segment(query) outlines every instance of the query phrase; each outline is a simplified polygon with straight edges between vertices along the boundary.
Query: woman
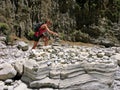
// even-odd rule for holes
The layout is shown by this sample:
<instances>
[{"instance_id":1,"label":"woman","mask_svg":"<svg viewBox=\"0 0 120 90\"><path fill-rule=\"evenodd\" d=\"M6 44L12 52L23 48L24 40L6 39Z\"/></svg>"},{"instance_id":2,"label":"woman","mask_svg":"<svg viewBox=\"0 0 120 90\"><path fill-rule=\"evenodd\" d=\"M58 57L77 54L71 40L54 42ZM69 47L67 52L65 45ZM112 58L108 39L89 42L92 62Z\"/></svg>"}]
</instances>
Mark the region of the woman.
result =
<instances>
[{"instance_id":1,"label":"woman","mask_svg":"<svg viewBox=\"0 0 120 90\"><path fill-rule=\"evenodd\" d=\"M48 33L58 36L59 35L55 32L52 31L47 27L51 25L51 23L48 19L44 24L42 24L37 32L35 32L34 37L34 44L32 48L33 49L35 49L37 45L40 38L42 38L44 42L44 45L47 46L48 44L48 39L49 41L48 36L47 32Z\"/></svg>"}]
</instances>

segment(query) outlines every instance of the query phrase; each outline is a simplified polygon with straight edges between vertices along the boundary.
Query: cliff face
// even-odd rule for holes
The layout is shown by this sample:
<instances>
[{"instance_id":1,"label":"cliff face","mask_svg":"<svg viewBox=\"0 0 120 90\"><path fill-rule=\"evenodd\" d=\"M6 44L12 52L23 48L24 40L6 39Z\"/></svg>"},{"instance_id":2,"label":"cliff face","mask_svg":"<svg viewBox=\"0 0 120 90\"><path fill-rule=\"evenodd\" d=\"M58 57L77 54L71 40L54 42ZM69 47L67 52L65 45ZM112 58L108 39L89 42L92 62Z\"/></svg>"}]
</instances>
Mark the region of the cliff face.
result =
<instances>
[{"instance_id":1,"label":"cliff face","mask_svg":"<svg viewBox=\"0 0 120 90\"><path fill-rule=\"evenodd\" d=\"M34 22L43 21L45 20L43 19L49 18L52 22L53 23L51 29L60 33L61 34L61 38L63 39L75 41L80 41L96 43L100 43L102 41L99 41L101 37L106 38L107 35L111 37L108 37L107 41L114 43L113 41L116 43L119 43L120 39L118 36L120 35L120 30L118 30L120 26L120 24L118 27L119 17L120 5L120 1L118 0L71 0L1 0L0 3L0 22L4 23L3 22L8 24L10 28L10 31L14 32L17 36L21 37L25 36L29 38L30 33L32 26ZM116 29L112 27L115 26L118 31L116 35L115 33L117 32L112 29ZM112 37L114 39L112 40L108 40L108 39ZM113 24L113 23L117 23L117 24ZM105 34L108 33L108 35Z\"/></svg>"}]
</instances>

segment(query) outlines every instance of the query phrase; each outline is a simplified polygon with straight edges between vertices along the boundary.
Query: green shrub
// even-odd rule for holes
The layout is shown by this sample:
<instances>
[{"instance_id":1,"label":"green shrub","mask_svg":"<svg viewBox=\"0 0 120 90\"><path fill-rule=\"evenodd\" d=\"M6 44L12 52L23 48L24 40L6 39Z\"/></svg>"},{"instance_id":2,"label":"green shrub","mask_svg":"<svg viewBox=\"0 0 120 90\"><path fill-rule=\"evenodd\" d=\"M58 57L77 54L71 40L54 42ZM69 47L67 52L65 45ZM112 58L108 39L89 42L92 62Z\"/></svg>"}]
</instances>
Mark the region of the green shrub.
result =
<instances>
[{"instance_id":1,"label":"green shrub","mask_svg":"<svg viewBox=\"0 0 120 90\"><path fill-rule=\"evenodd\" d=\"M74 41L81 42L79 41L84 42L89 42L90 40L90 38L88 34L81 32L81 30L74 30L74 32L70 35L72 39L72 41Z\"/></svg>"},{"instance_id":2,"label":"green shrub","mask_svg":"<svg viewBox=\"0 0 120 90\"><path fill-rule=\"evenodd\" d=\"M59 33L60 35L60 39L65 39L65 34L63 33Z\"/></svg>"},{"instance_id":3,"label":"green shrub","mask_svg":"<svg viewBox=\"0 0 120 90\"><path fill-rule=\"evenodd\" d=\"M31 29L28 33L27 36L28 39L33 40L33 37L35 32Z\"/></svg>"},{"instance_id":4,"label":"green shrub","mask_svg":"<svg viewBox=\"0 0 120 90\"><path fill-rule=\"evenodd\" d=\"M10 34L8 34L7 33L5 42L8 46L9 45L13 43L12 37L11 39Z\"/></svg>"},{"instance_id":5,"label":"green shrub","mask_svg":"<svg viewBox=\"0 0 120 90\"><path fill-rule=\"evenodd\" d=\"M5 34L5 35L9 33L9 28L8 24L4 23L0 23L0 29L1 33Z\"/></svg>"}]
</instances>

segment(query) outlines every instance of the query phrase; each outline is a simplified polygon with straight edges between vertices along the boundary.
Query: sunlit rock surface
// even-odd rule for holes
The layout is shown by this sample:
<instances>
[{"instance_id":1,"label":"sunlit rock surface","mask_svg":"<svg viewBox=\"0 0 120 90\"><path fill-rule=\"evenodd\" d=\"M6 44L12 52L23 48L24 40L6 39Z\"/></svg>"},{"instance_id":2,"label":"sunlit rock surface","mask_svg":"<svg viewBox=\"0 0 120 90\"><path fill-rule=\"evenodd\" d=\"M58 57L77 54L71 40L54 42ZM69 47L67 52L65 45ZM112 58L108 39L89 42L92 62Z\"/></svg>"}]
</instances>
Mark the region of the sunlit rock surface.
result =
<instances>
[{"instance_id":1,"label":"sunlit rock surface","mask_svg":"<svg viewBox=\"0 0 120 90\"><path fill-rule=\"evenodd\" d=\"M0 64L1 62L0 68L1 66L0 70L3 74L3 69L8 72L8 74L7 74L9 77L5 77L4 80L11 79L15 78L21 75L20 80L16 80L12 82L9 82L10 84L6 86L6 83L1 78L0 87L0 88L4 89L9 88L14 88L11 90L18 90L21 88L28 90L40 89L40 90L44 89L51 90L58 90L56 89L63 90L119 90L119 77L120 79L119 72L120 74L119 67L119 56L120 52L119 51L120 47L112 47L108 48L97 46L87 47L89 46L72 46L68 45L54 44L47 46L41 46L36 49L24 51L21 49L17 49L17 45L11 46L7 46L3 43L0 43ZM9 68L5 67L9 64ZM10 71L10 75L12 74L12 76L8 75ZM1 74L0 74L1 77L3 75ZM8 63L7 65L5 64Z\"/></svg>"}]
</instances>

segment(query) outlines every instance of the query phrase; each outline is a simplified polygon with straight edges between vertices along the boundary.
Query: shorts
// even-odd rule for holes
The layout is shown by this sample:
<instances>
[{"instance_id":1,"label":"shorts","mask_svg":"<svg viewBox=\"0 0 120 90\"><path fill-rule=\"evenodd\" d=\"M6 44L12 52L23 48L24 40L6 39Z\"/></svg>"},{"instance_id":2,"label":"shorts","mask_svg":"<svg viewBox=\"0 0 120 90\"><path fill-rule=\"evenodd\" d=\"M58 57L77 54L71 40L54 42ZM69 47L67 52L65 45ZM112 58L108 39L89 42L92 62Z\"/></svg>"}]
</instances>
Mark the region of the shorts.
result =
<instances>
[{"instance_id":1,"label":"shorts","mask_svg":"<svg viewBox=\"0 0 120 90\"><path fill-rule=\"evenodd\" d=\"M38 42L41 37L48 36L49 38L48 32L44 32L42 35L38 36L38 37L34 35L33 38L33 40Z\"/></svg>"}]
</instances>

